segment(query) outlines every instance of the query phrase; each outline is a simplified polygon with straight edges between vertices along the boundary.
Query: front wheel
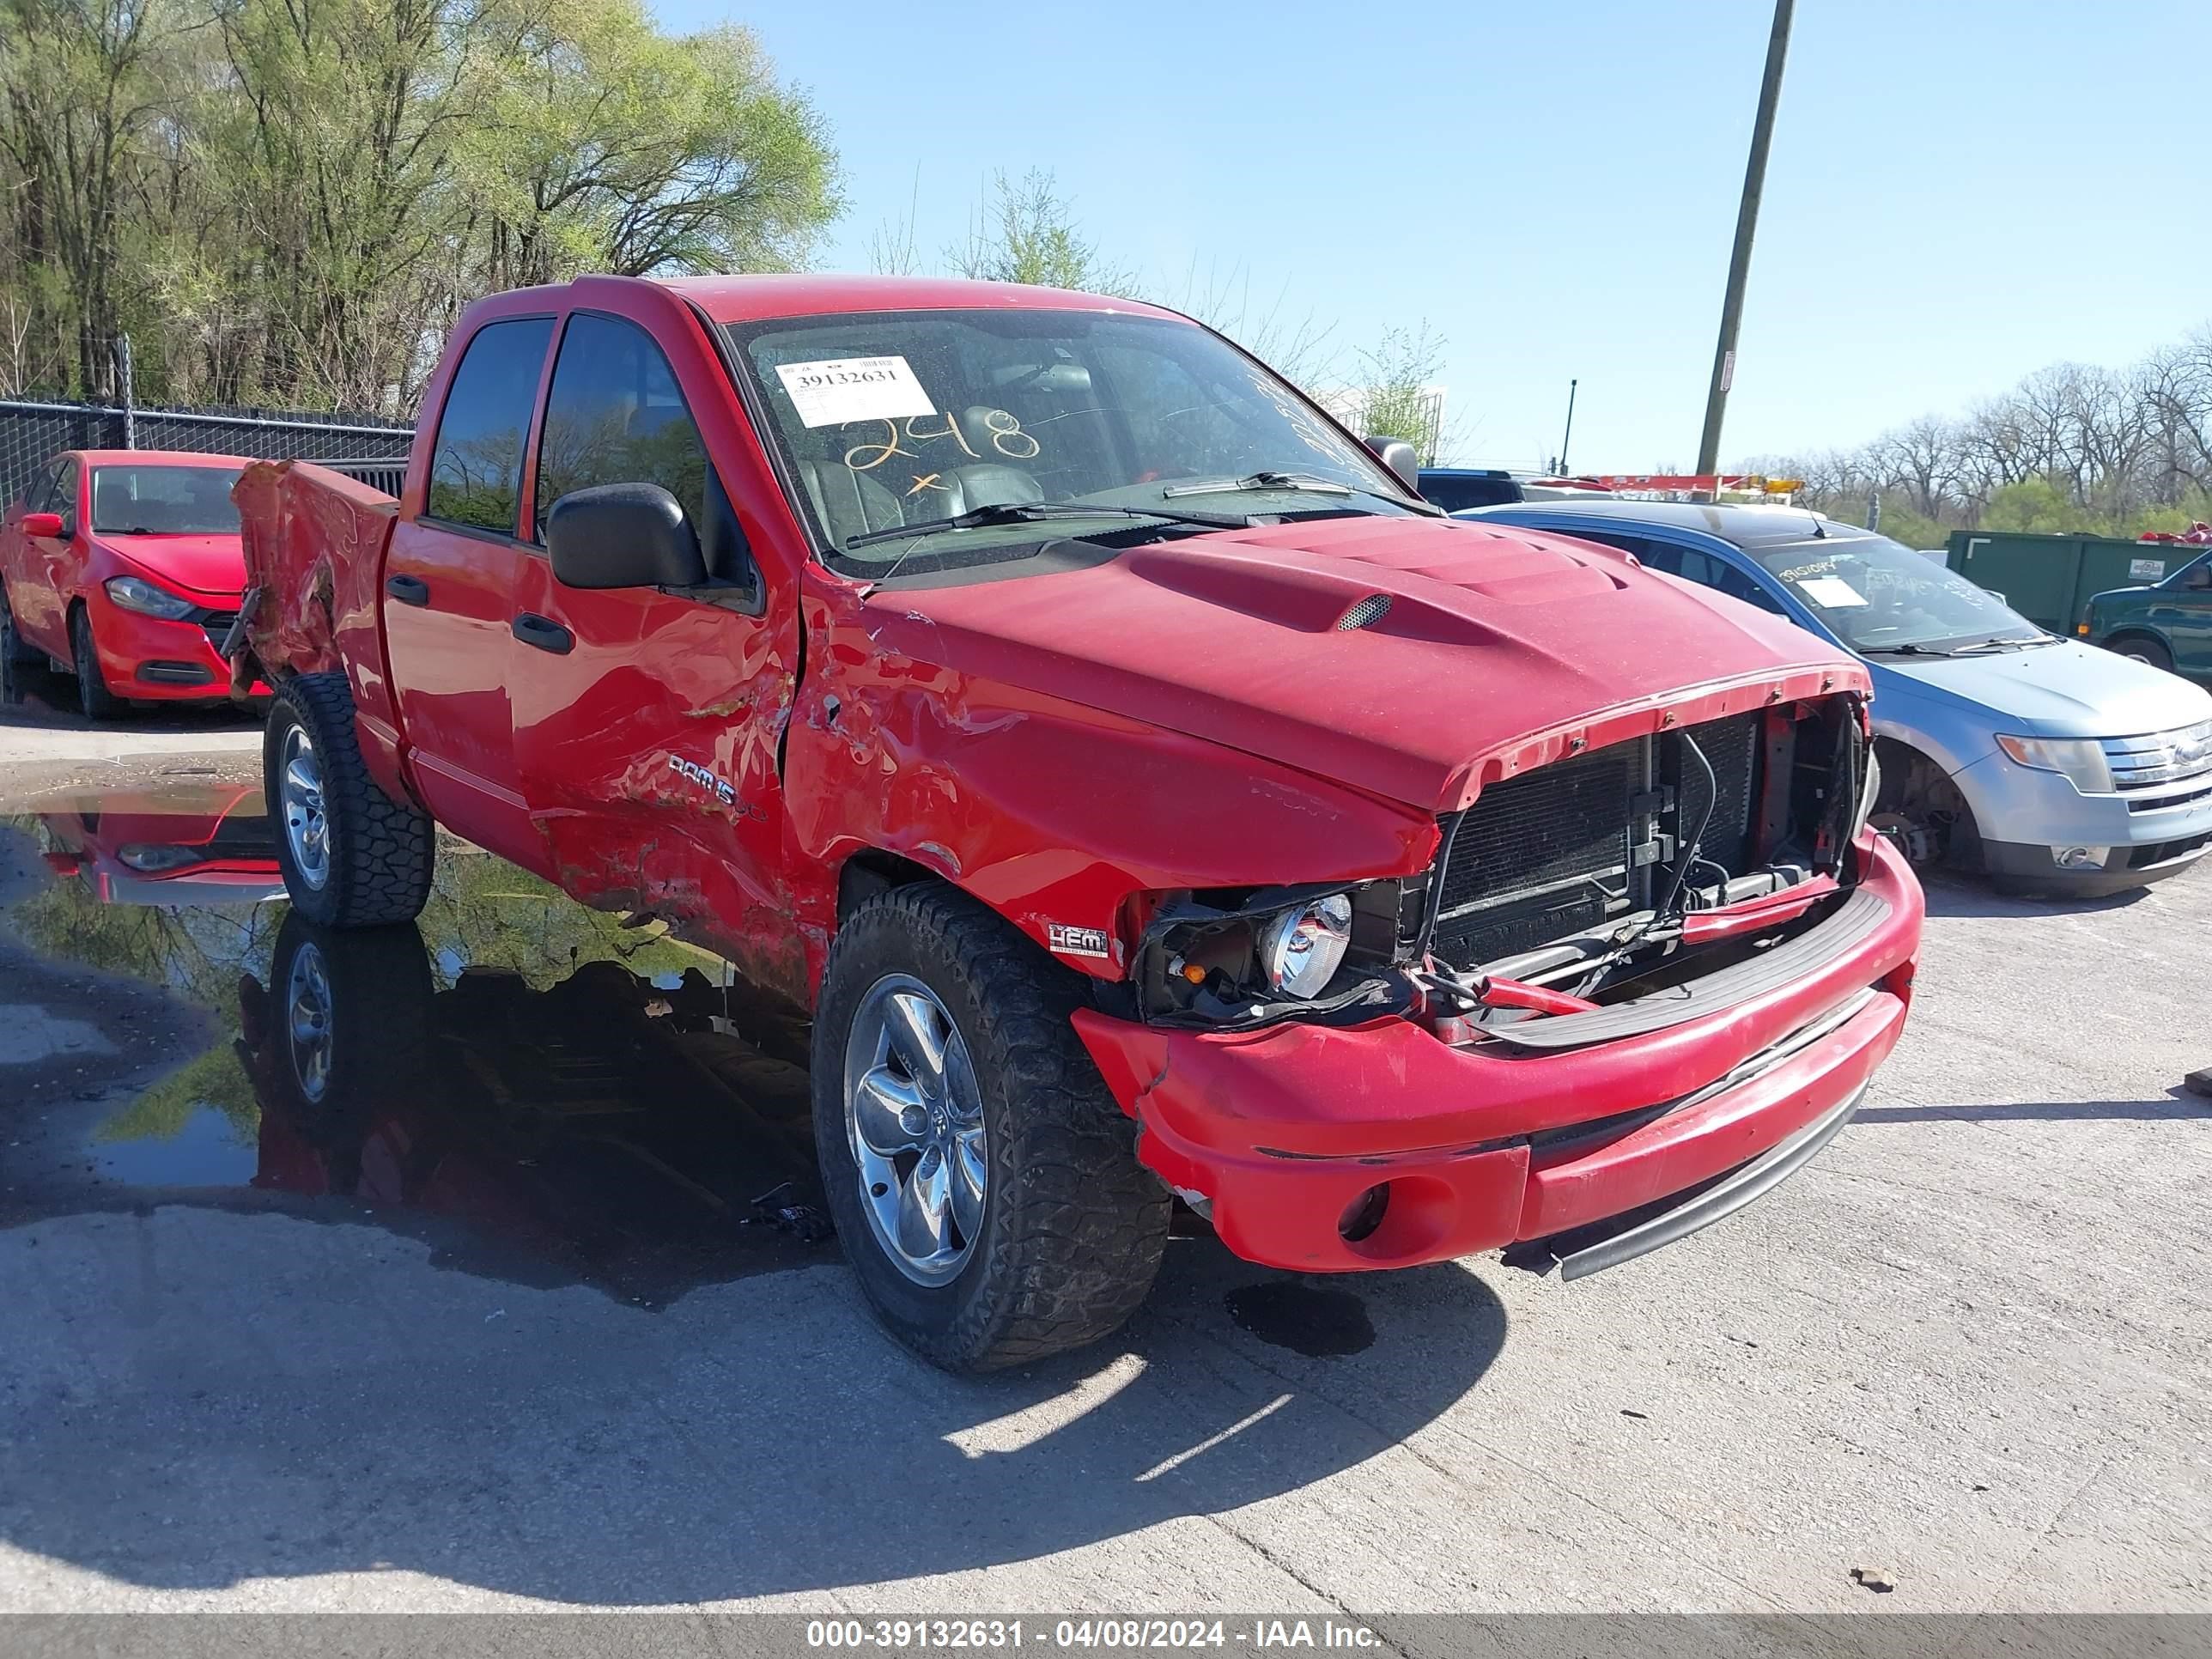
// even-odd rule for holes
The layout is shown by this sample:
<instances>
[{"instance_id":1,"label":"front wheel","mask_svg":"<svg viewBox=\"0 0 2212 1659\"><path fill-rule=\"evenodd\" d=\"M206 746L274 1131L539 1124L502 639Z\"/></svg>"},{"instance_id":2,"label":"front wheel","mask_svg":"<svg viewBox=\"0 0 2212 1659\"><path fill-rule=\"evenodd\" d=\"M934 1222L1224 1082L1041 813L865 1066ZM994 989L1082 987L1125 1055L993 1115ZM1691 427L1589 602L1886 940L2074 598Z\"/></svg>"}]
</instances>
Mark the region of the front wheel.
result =
<instances>
[{"instance_id":1,"label":"front wheel","mask_svg":"<svg viewBox=\"0 0 2212 1659\"><path fill-rule=\"evenodd\" d=\"M73 671L78 688L81 712L87 720L112 719L122 710L122 702L109 690L100 664L88 609L81 605L72 613L70 632Z\"/></svg>"},{"instance_id":2,"label":"front wheel","mask_svg":"<svg viewBox=\"0 0 2212 1659\"><path fill-rule=\"evenodd\" d=\"M894 1334L927 1359L952 1370L984 1370L1035 1360L1103 1338L1123 1322L1149 1292L1168 1237L1171 1197L1135 1160L1133 1127L1115 1105L1067 1018L1078 1002L1076 979L975 901L941 884L922 884L886 892L856 909L839 931L825 971L813 1034L813 1118L826 1196L842 1246L878 1315Z\"/></svg>"},{"instance_id":3,"label":"front wheel","mask_svg":"<svg viewBox=\"0 0 2212 1659\"><path fill-rule=\"evenodd\" d=\"M269 810L276 819L278 858L289 899L310 921L329 927L363 927L410 921L420 913L429 894L434 843L433 822L410 803L392 799L370 775L358 748L349 690L343 675L323 672L288 680L270 702L264 738L264 787Z\"/></svg>"}]
</instances>

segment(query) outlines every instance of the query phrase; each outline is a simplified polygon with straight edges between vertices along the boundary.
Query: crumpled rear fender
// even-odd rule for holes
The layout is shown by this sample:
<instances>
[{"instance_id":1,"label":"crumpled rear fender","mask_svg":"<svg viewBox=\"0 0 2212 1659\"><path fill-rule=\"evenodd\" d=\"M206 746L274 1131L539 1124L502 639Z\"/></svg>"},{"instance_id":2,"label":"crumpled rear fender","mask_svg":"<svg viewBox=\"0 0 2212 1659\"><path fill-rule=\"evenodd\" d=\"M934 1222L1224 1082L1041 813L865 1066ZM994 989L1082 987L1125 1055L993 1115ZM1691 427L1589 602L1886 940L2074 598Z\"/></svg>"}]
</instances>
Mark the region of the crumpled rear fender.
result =
<instances>
[{"instance_id":1,"label":"crumpled rear fender","mask_svg":"<svg viewBox=\"0 0 2212 1659\"><path fill-rule=\"evenodd\" d=\"M380 578L398 504L395 499L337 472L304 462L257 462L246 467L232 493L239 507L248 592L259 591L246 624L251 656L234 664L234 684L256 671L272 682L283 674L343 672L350 681L363 757L381 787L404 799L398 713L392 692L380 626Z\"/></svg>"},{"instance_id":2,"label":"crumpled rear fender","mask_svg":"<svg viewBox=\"0 0 2212 1659\"><path fill-rule=\"evenodd\" d=\"M1374 878L1416 872L1433 856L1438 833L1429 816L1196 738L888 652L867 636L860 608L817 598L809 600L808 664L787 737L785 787L798 862L821 872L816 890L800 907L815 910L824 942L834 924L837 872L851 856L873 848L899 854L973 893L1065 963L1101 979L1121 978L1130 941L1121 933L1125 900L1138 891ZM1105 934L1104 954L1068 948L1068 929Z\"/></svg>"}]
</instances>

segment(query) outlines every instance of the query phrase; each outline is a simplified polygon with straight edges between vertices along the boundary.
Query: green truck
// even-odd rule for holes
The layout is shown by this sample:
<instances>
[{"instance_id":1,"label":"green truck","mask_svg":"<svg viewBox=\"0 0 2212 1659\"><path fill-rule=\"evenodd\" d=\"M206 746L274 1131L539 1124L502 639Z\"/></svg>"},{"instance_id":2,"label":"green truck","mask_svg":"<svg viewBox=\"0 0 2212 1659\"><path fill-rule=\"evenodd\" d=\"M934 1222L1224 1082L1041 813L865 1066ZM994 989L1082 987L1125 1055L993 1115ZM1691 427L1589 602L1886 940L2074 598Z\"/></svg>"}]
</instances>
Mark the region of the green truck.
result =
<instances>
[{"instance_id":1,"label":"green truck","mask_svg":"<svg viewBox=\"0 0 2212 1659\"><path fill-rule=\"evenodd\" d=\"M2077 635L2101 647L2202 681L2212 681L2212 549L2185 544L2130 541L2090 536L1960 531L1953 532L1944 555L1947 566L2003 598L2010 606L2053 634Z\"/></svg>"}]
</instances>

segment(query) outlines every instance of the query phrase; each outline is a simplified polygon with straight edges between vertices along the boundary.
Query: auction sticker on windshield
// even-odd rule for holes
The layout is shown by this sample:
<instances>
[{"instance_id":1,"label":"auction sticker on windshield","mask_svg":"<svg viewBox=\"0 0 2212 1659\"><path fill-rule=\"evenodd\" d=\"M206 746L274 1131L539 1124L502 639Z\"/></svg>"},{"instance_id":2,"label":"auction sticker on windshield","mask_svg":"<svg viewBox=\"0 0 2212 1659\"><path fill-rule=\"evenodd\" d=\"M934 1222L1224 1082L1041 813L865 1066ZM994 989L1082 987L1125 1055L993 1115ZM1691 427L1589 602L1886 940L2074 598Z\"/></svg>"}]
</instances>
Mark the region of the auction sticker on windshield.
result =
<instances>
[{"instance_id":1,"label":"auction sticker on windshield","mask_svg":"<svg viewBox=\"0 0 2212 1659\"><path fill-rule=\"evenodd\" d=\"M776 372L803 422L808 428L858 422L931 415L935 412L928 396L902 355L815 361L777 366Z\"/></svg>"},{"instance_id":2,"label":"auction sticker on windshield","mask_svg":"<svg viewBox=\"0 0 2212 1659\"><path fill-rule=\"evenodd\" d=\"M1839 577L1822 576L1803 579L1798 585L1807 599L1825 609L1836 609L1864 606L1869 601L1849 583Z\"/></svg>"}]
</instances>

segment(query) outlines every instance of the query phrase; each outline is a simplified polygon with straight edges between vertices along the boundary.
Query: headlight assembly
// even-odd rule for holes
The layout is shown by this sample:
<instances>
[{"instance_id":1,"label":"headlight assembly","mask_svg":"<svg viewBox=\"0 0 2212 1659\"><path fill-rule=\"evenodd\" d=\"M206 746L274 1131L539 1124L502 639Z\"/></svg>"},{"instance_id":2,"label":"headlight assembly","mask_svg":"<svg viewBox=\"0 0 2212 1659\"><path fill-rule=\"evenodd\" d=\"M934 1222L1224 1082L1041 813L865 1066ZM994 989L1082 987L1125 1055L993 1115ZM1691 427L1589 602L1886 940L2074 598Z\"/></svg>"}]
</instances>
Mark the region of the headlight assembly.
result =
<instances>
[{"instance_id":1,"label":"headlight assembly","mask_svg":"<svg viewBox=\"0 0 2212 1659\"><path fill-rule=\"evenodd\" d=\"M2111 771L2101 744L2094 739L2039 738L1999 734L1995 739L2004 753L2015 763L2030 768L2058 773L2067 777L2080 793L2086 794L2108 793L2113 789Z\"/></svg>"},{"instance_id":2,"label":"headlight assembly","mask_svg":"<svg viewBox=\"0 0 2212 1659\"><path fill-rule=\"evenodd\" d=\"M121 608L144 615L166 619L179 619L192 615L199 607L192 601L167 592L152 583L135 576L124 575L109 578L104 585L108 598Z\"/></svg>"},{"instance_id":3,"label":"headlight assembly","mask_svg":"<svg viewBox=\"0 0 2212 1659\"><path fill-rule=\"evenodd\" d=\"M1271 988L1281 995L1303 999L1318 996L1334 975L1349 946L1352 906L1349 895L1335 892L1284 911L1261 926L1257 939L1261 964Z\"/></svg>"}]
</instances>

